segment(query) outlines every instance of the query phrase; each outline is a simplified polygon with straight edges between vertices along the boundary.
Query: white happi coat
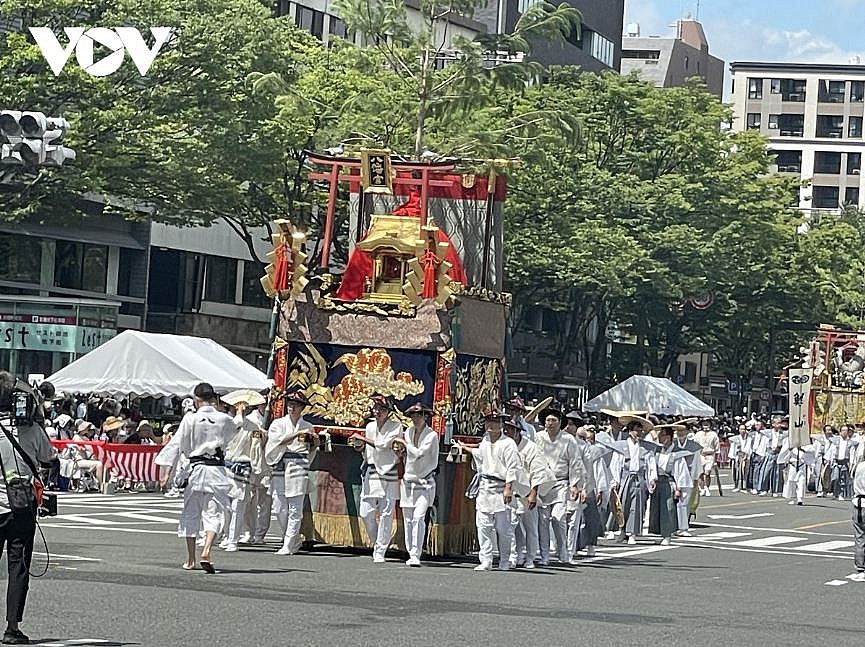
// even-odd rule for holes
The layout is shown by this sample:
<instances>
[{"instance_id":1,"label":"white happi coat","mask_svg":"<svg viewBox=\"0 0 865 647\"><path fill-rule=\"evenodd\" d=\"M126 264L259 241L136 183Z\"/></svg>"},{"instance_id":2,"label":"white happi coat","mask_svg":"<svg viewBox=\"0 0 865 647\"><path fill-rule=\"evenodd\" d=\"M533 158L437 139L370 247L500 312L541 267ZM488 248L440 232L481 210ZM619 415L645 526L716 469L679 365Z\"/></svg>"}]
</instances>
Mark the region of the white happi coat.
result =
<instances>
[{"instance_id":1,"label":"white happi coat","mask_svg":"<svg viewBox=\"0 0 865 647\"><path fill-rule=\"evenodd\" d=\"M789 466L785 481L794 482L799 478L803 477L807 474L806 469L814 467L817 462L817 453L818 449L815 445L811 444L798 448L791 448L789 437L783 441L778 458L778 463L785 463Z\"/></svg>"},{"instance_id":2,"label":"white happi coat","mask_svg":"<svg viewBox=\"0 0 865 647\"><path fill-rule=\"evenodd\" d=\"M506 483L515 484L521 477L522 465L516 443L510 438L502 434L496 442L490 442L489 434L485 434L479 446L473 453L475 469L481 476L478 495L475 503L476 511L483 513L492 514L509 510L514 504L509 505L504 502L503 493Z\"/></svg>"},{"instance_id":3,"label":"white happi coat","mask_svg":"<svg viewBox=\"0 0 865 647\"><path fill-rule=\"evenodd\" d=\"M550 469L540 449L535 442L526 437L522 437L518 446L518 452L521 462L524 479L514 485L514 492L520 496L516 500L516 511L520 514L526 512L527 508L525 499L533 488L537 487L539 497L547 493L556 483L555 476Z\"/></svg>"},{"instance_id":4,"label":"white happi coat","mask_svg":"<svg viewBox=\"0 0 865 647\"><path fill-rule=\"evenodd\" d=\"M589 444L587 453L592 463L592 468L595 485L595 491L598 496L605 496L610 490L612 478L610 469L607 462L607 456L602 454L602 448L597 443Z\"/></svg>"},{"instance_id":5,"label":"white happi coat","mask_svg":"<svg viewBox=\"0 0 865 647\"><path fill-rule=\"evenodd\" d=\"M201 407L194 413L190 413L183 418L171 440L164 446L155 459L157 465L172 468L176 465L182 455L190 459L201 456L215 456L217 450L226 451L237 430L233 418L208 405ZM225 467L208 466L196 464L192 468L187 487L188 491L228 495L233 489L234 481Z\"/></svg>"},{"instance_id":6,"label":"white happi coat","mask_svg":"<svg viewBox=\"0 0 865 647\"><path fill-rule=\"evenodd\" d=\"M376 420L372 420L366 427L365 432L366 438L374 442L374 446L366 445L364 451L366 469L363 480L362 498L388 498L394 500L399 497L399 480L397 474L397 468L398 458L392 449L393 440L403 435L403 427L398 421L392 418L388 418L380 429Z\"/></svg>"},{"instance_id":7,"label":"white happi coat","mask_svg":"<svg viewBox=\"0 0 865 647\"><path fill-rule=\"evenodd\" d=\"M271 484L272 494L282 495L288 498L305 495L309 487L309 467L317 451L297 438L287 445L282 444L287 437L301 431L311 434L314 426L302 417L295 424L287 414L272 422L268 430L264 455L265 461L273 468L273 478Z\"/></svg>"},{"instance_id":8,"label":"white happi coat","mask_svg":"<svg viewBox=\"0 0 865 647\"><path fill-rule=\"evenodd\" d=\"M405 507L414 507L418 498L424 495L430 504L435 496L435 473L438 467L439 447L439 438L437 433L426 424L419 432L413 425L406 429L404 435L406 451L404 473L400 486L400 506Z\"/></svg>"},{"instance_id":9,"label":"white happi coat","mask_svg":"<svg viewBox=\"0 0 865 647\"><path fill-rule=\"evenodd\" d=\"M545 429L537 434L536 441L544 457L557 480L556 486L541 500L545 506L560 503L566 503L570 499L569 486L575 486L581 488L585 482L585 473L576 439L568 433L560 431L553 441L548 433Z\"/></svg>"}]
</instances>

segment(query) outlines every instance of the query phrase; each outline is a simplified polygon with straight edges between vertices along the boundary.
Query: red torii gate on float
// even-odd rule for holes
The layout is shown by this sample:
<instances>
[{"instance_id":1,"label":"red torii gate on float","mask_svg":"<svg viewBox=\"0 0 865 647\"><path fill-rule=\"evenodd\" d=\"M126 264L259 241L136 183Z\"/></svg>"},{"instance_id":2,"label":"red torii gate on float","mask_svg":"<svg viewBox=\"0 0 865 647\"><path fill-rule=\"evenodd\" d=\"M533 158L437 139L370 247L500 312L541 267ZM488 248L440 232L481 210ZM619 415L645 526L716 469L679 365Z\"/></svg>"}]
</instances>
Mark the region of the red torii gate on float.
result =
<instances>
[{"instance_id":1,"label":"red torii gate on float","mask_svg":"<svg viewBox=\"0 0 865 647\"><path fill-rule=\"evenodd\" d=\"M360 233L363 216L364 195L361 185L361 167L362 163L360 159L326 155L306 150L308 163L329 167L329 171L323 172L311 171L306 177L311 180L328 182L329 192L320 264L321 268L328 268L333 232L337 193L340 182L348 182L352 191L357 190L360 196L358 231ZM420 187L421 201L420 227L427 224L429 191L431 186L449 187L453 184L452 180L434 179L436 174L453 171L456 166L455 161L433 162L409 161L398 160L391 158L391 167L398 172L391 182L395 185ZM408 177L400 176L399 172L407 173ZM420 174L419 178L413 177L416 173ZM342 173L344 168L349 173Z\"/></svg>"}]
</instances>

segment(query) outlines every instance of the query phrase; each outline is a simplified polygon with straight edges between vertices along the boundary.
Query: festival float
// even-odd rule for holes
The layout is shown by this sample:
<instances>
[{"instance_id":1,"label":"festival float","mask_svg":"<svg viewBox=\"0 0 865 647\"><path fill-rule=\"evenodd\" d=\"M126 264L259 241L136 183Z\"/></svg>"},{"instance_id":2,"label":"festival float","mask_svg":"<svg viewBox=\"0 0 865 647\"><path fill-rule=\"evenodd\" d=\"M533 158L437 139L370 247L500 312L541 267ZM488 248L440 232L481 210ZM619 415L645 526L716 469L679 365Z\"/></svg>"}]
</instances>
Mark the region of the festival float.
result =
<instances>
[{"instance_id":1,"label":"festival float","mask_svg":"<svg viewBox=\"0 0 865 647\"><path fill-rule=\"evenodd\" d=\"M826 424L838 426L848 423L858 423L865 420L865 331L844 329L823 323L819 328L815 337L808 346L802 348L804 359L801 369L790 369L789 374L788 396L792 408L799 400L808 410L807 420L813 433L819 433Z\"/></svg>"},{"instance_id":2,"label":"festival float","mask_svg":"<svg viewBox=\"0 0 865 647\"><path fill-rule=\"evenodd\" d=\"M436 500L432 510L425 550L432 555L467 553L475 547L474 503L463 495L471 478L471 467L462 455L449 453L452 437L476 435L484 408L500 402L504 367L506 318L511 296L501 292L504 179L494 171L478 173L459 170L458 161L406 161L387 150L362 150L354 157L309 153L309 180L327 185L328 199L319 263L314 273L304 250L306 237L288 221L278 221L263 287L274 300L271 413L274 418L284 414L283 394L299 389L311 403L304 416L332 439L330 451L319 451L312 464L310 494L302 532L306 540L332 545L361 547L370 546L359 512L362 455L344 442L369 422L372 394L390 395L401 412L417 401L434 409L432 426L441 438ZM332 271L331 253L340 184L349 191L350 256L341 277ZM393 530L394 547L403 547L399 507Z\"/></svg>"}]
</instances>

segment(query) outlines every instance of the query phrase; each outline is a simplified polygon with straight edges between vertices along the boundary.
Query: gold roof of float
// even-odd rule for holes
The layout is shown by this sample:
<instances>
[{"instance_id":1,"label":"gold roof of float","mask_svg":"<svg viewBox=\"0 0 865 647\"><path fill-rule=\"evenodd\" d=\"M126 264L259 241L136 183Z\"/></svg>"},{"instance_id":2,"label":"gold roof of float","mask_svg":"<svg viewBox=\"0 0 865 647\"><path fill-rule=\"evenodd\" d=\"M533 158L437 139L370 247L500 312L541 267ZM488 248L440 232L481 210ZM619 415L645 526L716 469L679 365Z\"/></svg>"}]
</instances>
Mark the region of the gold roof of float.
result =
<instances>
[{"instance_id":1,"label":"gold roof of float","mask_svg":"<svg viewBox=\"0 0 865 647\"><path fill-rule=\"evenodd\" d=\"M416 218L412 217L388 215L373 215L367 236L356 245L360 249L374 255L383 251L392 251L414 257L420 230L420 221Z\"/></svg>"}]
</instances>

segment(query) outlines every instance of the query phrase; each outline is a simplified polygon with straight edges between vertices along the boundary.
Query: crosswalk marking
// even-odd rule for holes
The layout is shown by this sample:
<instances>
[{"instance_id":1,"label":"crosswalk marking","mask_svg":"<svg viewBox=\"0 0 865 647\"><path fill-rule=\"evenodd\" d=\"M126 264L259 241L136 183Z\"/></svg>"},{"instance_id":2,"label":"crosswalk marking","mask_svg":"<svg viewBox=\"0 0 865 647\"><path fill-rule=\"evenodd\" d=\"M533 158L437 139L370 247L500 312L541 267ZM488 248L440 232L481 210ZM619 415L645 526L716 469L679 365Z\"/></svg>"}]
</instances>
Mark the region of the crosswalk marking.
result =
<instances>
[{"instance_id":1,"label":"crosswalk marking","mask_svg":"<svg viewBox=\"0 0 865 647\"><path fill-rule=\"evenodd\" d=\"M81 523L103 525L115 525L121 522L111 521L84 515L65 515L61 514L54 518L60 520L73 521Z\"/></svg>"},{"instance_id":2,"label":"crosswalk marking","mask_svg":"<svg viewBox=\"0 0 865 647\"><path fill-rule=\"evenodd\" d=\"M109 513L113 515L145 521L149 521L169 523L177 523L177 518L171 518L145 514L138 512L131 511L129 512L121 512Z\"/></svg>"},{"instance_id":3,"label":"crosswalk marking","mask_svg":"<svg viewBox=\"0 0 865 647\"><path fill-rule=\"evenodd\" d=\"M844 580L832 580L825 582L824 585L831 586L840 586L848 584L848 582Z\"/></svg>"},{"instance_id":4,"label":"crosswalk marking","mask_svg":"<svg viewBox=\"0 0 865 647\"><path fill-rule=\"evenodd\" d=\"M719 532L696 535L689 539L696 540L715 541L749 536L753 533L747 532L730 532L723 531Z\"/></svg>"},{"instance_id":5,"label":"crosswalk marking","mask_svg":"<svg viewBox=\"0 0 865 647\"><path fill-rule=\"evenodd\" d=\"M836 541L831 541L795 547L798 550L820 552L826 552L834 550L848 548L855 545L855 541L847 541L840 540Z\"/></svg>"},{"instance_id":6,"label":"crosswalk marking","mask_svg":"<svg viewBox=\"0 0 865 647\"><path fill-rule=\"evenodd\" d=\"M801 536L797 537L787 536L773 536L736 542L733 541L731 545L745 547L768 547L797 542L804 540L806 538Z\"/></svg>"}]
</instances>

